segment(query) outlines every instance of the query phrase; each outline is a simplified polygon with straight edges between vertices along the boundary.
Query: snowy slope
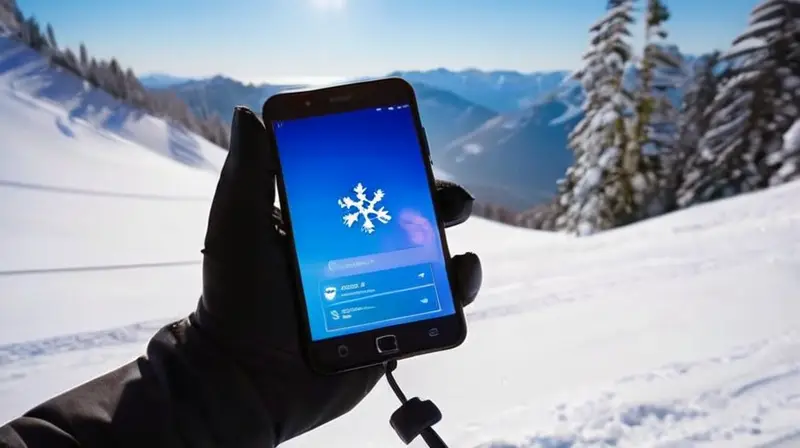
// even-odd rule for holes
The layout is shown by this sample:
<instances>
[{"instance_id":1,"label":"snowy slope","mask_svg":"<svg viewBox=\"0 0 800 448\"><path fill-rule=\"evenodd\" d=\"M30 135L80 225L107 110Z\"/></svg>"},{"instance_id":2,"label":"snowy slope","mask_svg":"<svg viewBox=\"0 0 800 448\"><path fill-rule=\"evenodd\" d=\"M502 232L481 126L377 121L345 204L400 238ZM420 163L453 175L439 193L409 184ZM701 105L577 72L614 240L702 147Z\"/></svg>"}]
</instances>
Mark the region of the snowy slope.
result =
<instances>
[{"instance_id":1,"label":"snowy slope","mask_svg":"<svg viewBox=\"0 0 800 448\"><path fill-rule=\"evenodd\" d=\"M438 429L452 447L674 446L668 442L708 446L800 445L800 273L800 182L688 210L583 240L509 227L476 219L447 233L454 251L476 250L485 262L485 287L469 313L470 335L462 348L403 362L397 377L408 394L434 399L445 415ZM208 204L224 152L193 136L186 136L193 163L170 150L169 129L159 119L130 117L113 128L96 119L102 112L71 117L69 80L35 68L35 57L7 62L21 52L0 40L0 290L0 422L8 420L34 404L135 357L158 326L193 309L200 287L199 256ZM292 442L286 447L402 447L387 422L397 403L384 383L356 411ZM96 96L90 102L97 109L119 107ZM56 81L49 90L68 93L46 96L40 86Z\"/></svg>"},{"instance_id":2,"label":"snowy slope","mask_svg":"<svg viewBox=\"0 0 800 448\"><path fill-rule=\"evenodd\" d=\"M0 344L73 331L76 324L90 328L127 323L127 313L153 310L148 300L170 304L175 300L160 278L185 284L197 284L196 270L210 199L225 152L200 138L171 127L162 121L120 105L102 92L85 89L81 81L48 68L37 54L15 42L0 37L0 225ZM151 264L176 265L164 270L108 270L117 266ZM182 306L173 307L174 312L185 310L197 288L188 292ZM70 274L57 271L77 271Z\"/></svg>"}]
</instances>

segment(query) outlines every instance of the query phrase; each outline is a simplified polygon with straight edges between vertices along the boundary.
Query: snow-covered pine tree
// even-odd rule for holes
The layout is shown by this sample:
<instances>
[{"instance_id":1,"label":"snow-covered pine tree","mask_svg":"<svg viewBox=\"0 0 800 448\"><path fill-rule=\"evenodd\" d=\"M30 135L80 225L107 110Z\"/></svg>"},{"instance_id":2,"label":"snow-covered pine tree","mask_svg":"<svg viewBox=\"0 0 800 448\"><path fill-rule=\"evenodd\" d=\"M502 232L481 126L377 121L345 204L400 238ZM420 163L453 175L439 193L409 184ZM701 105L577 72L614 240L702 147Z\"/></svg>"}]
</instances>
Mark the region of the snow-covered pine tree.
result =
<instances>
[{"instance_id":1,"label":"snow-covered pine tree","mask_svg":"<svg viewBox=\"0 0 800 448\"><path fill-rule=\"evenodd\" d=\"M789 182L800 179L800 120L798 120L792 126L784 135L783 142L782 158L783 162L780 169L774 173L770 180L772 185Z\"/></svg>"},{"instance_id":2,"label":"snow-covered pine tree","mask_svg":"<svg viewBox=\"0 0 800 448\"><path fill-rule=\"evenodd\" d=\"M780 181L782 168L793 160L783 153L783 136L799 117L798 103L800 84L800 2L793 0L762 0L751 12L748 29L735 39L732 47L723 57L723 62L730 65L731 77L721 88L713 103L710 129L700 142L700 155L692 166L679 193L679 205L685 207L700 202L708 201L762 188Z\"/></svg>"},{"instance_id":3,"label":"snow-covered pine tree","mask_svg":"<svg viewBox=\"0 0 800 448\"><path fill-rule=\"evenodd\" d=\"M25 20L17 5L15 0L0 0L0 34L4 35L6 34L17 35L20 33L20 29Z\"/></svg>"},{"instance_id":4,"label":"snow-covered pine tree","mask_svg":"<svg viewBox=\"0 0 800 448\"><path fill-rule=\"evenodd\" d=\"M766 155L766 161L769 179L767 184L774 186L800 178L800 113L800 0L778 2L766 2L760 9L762 22L772 20L771 25L775 30L777 35L771 46L772 54L784 64L779 69L783 91L776 122L776 126L781 133L780 144L775 143Z\"/></svg>"},{"instance_id":5,"label":"snow-covered pine tree","mask_svg":"<svg viewBox=\"0 0 800 448\"><path fill-rule=\"evenodd\" d=\"M575 155L575 162L567 171L564 179L560 183L559 206L562 210L556 222L556 229L580 235L587 235L616 226L618 221L613 205L619 190L610 179L622 149L626 146L627 130L625 115L634 104L623 84L624 69L631 57L630 36L630 27L633 21L634 0L609 0L606 15L589 29L592 37L588 51L583 55L584 66L573 75L583 86L586 96L583 106L584 116L569 135L569 144Z\"/></svg>"},{"instance_id":6,"label":"snow-covered pine tree","mask_svg":"<svg viewBox=\"0 0 800 448\"><path fill-rule=\"evenodd\" d=\"M90 64L90 59L88 53L87 47L84 43L80 43L79 48L79 60L81 68L85 72L89 70Z\"/></svg>"},{"instance_id":7,"label":"snow-covered pine tree","mask_svg":"<svg viewBox=\"0 0 800 448\"><path fill-rule=\"evenodd\" d=\"M48 44L52 49L57 50L59 49L58 44L56 39L54 30L51 24L48 23L46 26L46 37Z\"/></svg>"},{"instance_id":8,"label":"snow-covered pine tree","mask_svg":"<svg viewBox=\"0 0 800 448\"><path fill-rule=\"evenodd\" d=\"M633 127L628 146L625 150L620 172L627 177L620 185L624 188L622 213L628 221L643 219L664 212L668 198L666 194L667 176L664 169L665 163L674 153L677 142L678 109L670 97L675 90L681 88L684 81L683 58L677 48L666 44L667 32L664 25L671 15L663 0L647 0L644 24L644 46L638 69L635 112L633 116Z\"/></svg>"},{"instance_id":9,"label":"snow-covered pine tree","mask_svg":"<svg viewBox=\"0 0 800 448\"><path fill-rule=\"evenodd\" d=\"M25 43L35 50L40 51L49 47L47 40L43 34L38 20L34 17L30 17L22 24L22 38Z\"/></svg>"},{"instance_id":10,"label":"snow-covered pine tree","mask_svg":"<svg viewBox=\"0 0 800 448\"><path fill-rule=\"evenodd\" d=\"M709 128L711 118L710 113L710 108L717 94L721 77L719 72L720 52L716 51L702 57L693 63L691 78L684 88L678 121L678 140L674 151L662 158L666 175L664 191L668 193L668 209L677 208L677 191L685 181L686 167L695 164L695 160L699 155L698 149L700 140Z\"/></svg>"}]
</instances>

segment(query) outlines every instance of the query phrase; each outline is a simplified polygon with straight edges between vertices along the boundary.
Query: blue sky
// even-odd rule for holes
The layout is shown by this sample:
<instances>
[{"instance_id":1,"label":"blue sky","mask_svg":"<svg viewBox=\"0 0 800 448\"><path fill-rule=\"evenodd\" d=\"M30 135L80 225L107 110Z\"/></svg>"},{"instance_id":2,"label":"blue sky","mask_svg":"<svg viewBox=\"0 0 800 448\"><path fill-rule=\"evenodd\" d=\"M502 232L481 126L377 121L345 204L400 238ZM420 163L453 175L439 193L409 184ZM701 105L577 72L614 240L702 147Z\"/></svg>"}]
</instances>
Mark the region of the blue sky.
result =
<instances>
[{"instance_id":1,"label":"blue sky","mask_svg":"<svg viewBox=\"0 0 800 448\"><path fill-rule=\"evenodd\" d=\"M137 73L160 72L196 77L221 73L245 81L270 81L313 78L334 78L384 74L393 70L448 68L513 69L523 71L574 69L587 46L587 28L603 14L605 0L143 0L133 1L97 0L17 0L23 11L53 25L61 45L74 46L85 41L92 55L103 57L116 56L124 66L132 66ZM689 54L725 47L746 24L747 15L758 0L666 0L674 15L668 26L673 41Z\"/></svg>"}]
</instances>

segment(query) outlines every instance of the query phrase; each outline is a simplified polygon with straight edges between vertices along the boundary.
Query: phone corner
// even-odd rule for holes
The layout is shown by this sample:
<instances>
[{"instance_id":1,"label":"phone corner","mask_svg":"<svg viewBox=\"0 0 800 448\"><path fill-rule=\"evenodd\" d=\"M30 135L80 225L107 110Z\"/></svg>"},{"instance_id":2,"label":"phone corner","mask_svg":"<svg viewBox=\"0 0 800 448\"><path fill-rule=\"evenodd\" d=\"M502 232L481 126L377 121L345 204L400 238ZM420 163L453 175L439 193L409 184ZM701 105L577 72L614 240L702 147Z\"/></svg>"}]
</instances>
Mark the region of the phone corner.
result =
<instances>
[{"instance_id":1,"label":"phone corner","mask_svg":"<svg viewBox=\"0 0 800 448\"><path fill-rule=\"evenodd\" d=\"M466 319L462 311L460 314L460 326L458 334L455 343L454 347L457 347L461 345L466 341L468 334L468 327Z\"/></svg>"},{"instance_id":2,"label":"phone corner","mask_svg":"<svg viewBox=\"0 0 800 448\"><path fill-rule=\"evenodd\" d=\"M415 93L413 85L408 81L406 79L399 76L391 76L384 79L384 80L393 84L397 88L409 92L412 96Z\"/></svg>"},{"instance_id":3,"label":"phone corner","mask_svg":"<svg viewBox=\"0 0 800 448\"><path fill-rule=\"evenodd\" d=\"M455 321L456 325L451 327L453 330L447 344L441 349L447 350L459 347L466 341L468 334L468 328L465 316L463 312L463 308L459 308L452 317Z\"/></svg>"},{"instance_id":4,"label":"phone corner","mask_svg":"<svg viewBox=\"0 0 800 448\"><path fill-rule=\"evenodd\" d=\"M277 95L271 95L266 98L263 103L261 109L262 120L266 126L270 118L268 117L272 116L271 111L275 109L274 104L277 101L276 98Z\"/></svg>"}]
</instances>

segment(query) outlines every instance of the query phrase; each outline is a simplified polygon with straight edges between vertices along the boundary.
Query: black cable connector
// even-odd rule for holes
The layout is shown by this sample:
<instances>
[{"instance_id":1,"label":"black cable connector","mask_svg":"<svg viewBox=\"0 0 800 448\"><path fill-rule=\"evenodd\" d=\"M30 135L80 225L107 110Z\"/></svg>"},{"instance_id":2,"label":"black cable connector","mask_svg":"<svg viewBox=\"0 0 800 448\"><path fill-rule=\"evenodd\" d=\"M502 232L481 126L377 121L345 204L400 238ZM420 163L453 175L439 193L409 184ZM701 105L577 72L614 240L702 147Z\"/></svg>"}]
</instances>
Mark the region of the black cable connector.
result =
<instances>
[{"instance_id":1,"label":"black cable connector","mask_svg":"<svg viewBox=\"0 0 800 448\"><path fill-rule=\"evenodd\" d=\"M384 363L387 380L391 388L401 403L400 407L391 415L390 424L403 442L407 445L413 441L417 436L421 436L429 448L449 448L432 427L442 419L442 414L436 405L430 400L423 401L416 397L407 399L397 383L392 373L397 367L397 362L394 360Z\"/></svg>"}]
</instances>

